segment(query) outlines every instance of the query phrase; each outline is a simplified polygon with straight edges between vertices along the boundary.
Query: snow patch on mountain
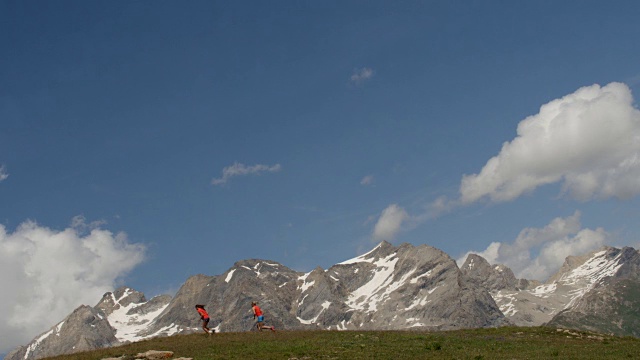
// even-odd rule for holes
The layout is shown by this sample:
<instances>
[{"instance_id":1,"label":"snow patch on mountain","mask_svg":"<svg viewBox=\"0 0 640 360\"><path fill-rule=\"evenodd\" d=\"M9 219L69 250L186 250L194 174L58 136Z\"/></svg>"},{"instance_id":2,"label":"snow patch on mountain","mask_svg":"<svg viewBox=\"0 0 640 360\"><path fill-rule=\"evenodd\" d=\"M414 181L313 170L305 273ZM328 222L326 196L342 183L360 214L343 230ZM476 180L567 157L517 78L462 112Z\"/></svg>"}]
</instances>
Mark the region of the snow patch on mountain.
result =
<instances>
[{"instance_id":1,"label":"snow patch on mountain","mask_svg":"<svg viewBox=\"0 0 640 360\"><path fill-rule=\"evenodd\" d=\"M309 272L310 273L306 273L297 279L302 281L302 285L298 287L298 290L301 290L302 294L303 293L308 289L314 285L315 281L315 280L309 281L311 282L306 282L306 280L311 273Z\"/></svg>"},{"instance_id":2,"label":"snow patch on mountain","mask_svg":"<svg viewBox=\"0 0 640 360\"><path fill-rule=\"evenodd\" d=\"M330 303L331 302L326 302L322 304L322 309L313 319L307 320L306 320L298 316L297 315L297 319L303 324L307 324L308 325L316 323L321 314L329 307Z\"/></svg>"},{"instance_id":3,"label":"snow patch on mountain","mask_svg":"<svg viewBox=\"0 0 640 360\"><path fill-rule=\"evenodd\" d=\"M518 311L515 305L516 299L513 292L507 292L499 291L496 293L492 294L494 299L499 306L500 309L506 317L510 317L516 314Z\"/></svg>"},{"instance_id":4,"label":"snow patch on mountain","mask_svg":"<svg viewBox=\"0 0 640 360\"><path fill-rule=\"evenodd\" d=\"M156 335L155 333L147 336L140 336L139 333L147 328L150 322L154 320L168 305L168 304L154 311L144 314L129 314L130 311L140 306L141 304L132 303L127 306L122 306L111 313L107 318L112 327L116 330L116 338L120 341L139 341ZM176 332L169 326L166 331L172 334Z\"/></svg>"},{"instance_id":5,"label":"snow patch on mountain","mask_svg":"<svg viewBox=\"0 0 640 360\"><path fill-rule=\"evenodd\" d=\"M424 277L428 277L431 275L432 271L433 270L428 270L427 272L420 275L410 280L411 285L412 284L416 284L420 279Z\"/></svg>"},{"instance_id":6,"label":"snow patch on mountain","mask_svg":"<svg viewBox=\"0 0 640 360\"><path fill-rule=\"evenodd\" d=\"M41 343L53 333L55 329L51 329L51 330L45 333L39 337L32 343L27 347L26 353L24 357L24 359L28 359L30 353L36 349Z\"/></svg>"},{"instance_id":7,"label":"snow patch on mountain","mask_svg":"<svg viewBox=\"0 0 640 360\"><path fill-rule=\"evenodd\" d=\"M540 285L528 291L530 293L535 296L542 298L547 298L556 292L557 286L558 285L555 281L554 283Z\"/></svg>"},{"instance_id":8,"label":"snow patch on mountain","mask_svg":"<svg viewBox=\"0 0 640 360\"><path fill-rule=\"evenodd\" d=\"M427 305L430 301L426 298L428 297L426 296L422 298L416 298L413 303L409 305L406 309L406 310L410 310L415 308L419 306L423 306Z\"/></svg>"},{"instance_id":9,"label":"snow patch on mountain","mask_svg":"<svg viewBox=\"0 0 640 360\"><path fill-rule=\"evenodd\" d=\"M233 275L236 270L237 269L232 269L227 275L226 279L225 277L225 281L227 284L231 280Z\"/></svg>"},{"instance_id":10,"label":"snow patch on mountain","mask_svg":"<svg viewBox=\"0 0 640 360\"><path fill-rule=\"evenodd\" d=\"M183 329L178 325L174 324L170 324L172 325L166 326L151 334L146 336L138 336L134 337L132 340L128 340L133 342L151 338L156 337L161 335L170 336L178 333ZM141 331L143 329L141 329L137 331ZM197 330L197 327L196 329L193 330ZM117 338L117 333L116 336Z\"/></svg>"},{"instance_id":11,"label":"snow patch on mountain","mask_svg":"<svg viewBox=\"0 0 640 360\"><path fill-rule=\"evenodd\" d=\"M373 277L369 282L352 292L349 296L347 304L351 309L358 310L364 310L368 312L375 312L379 303L384 299L387 290L386 287L392 283L395 265L398 260L395 253L376 261L363 259L361 261L369 262L377 266L373 271Z\"/></svg>"},{"instance_id":12,"label":"snow patch on mountain","mask_svg":"<svg viewBox=\"0 0 640 360\"><path fill-rule=\"evenodd\" d=\"M374 248L368 252L359 256L345 261L337 264L340 265L346 265L361 262L372 262L372 260L370 260L366 259L367 256L373 253L383 245L383 243L380 243ZM357 273L357 268L356 271Z\"/></svg>"}]
</instances>

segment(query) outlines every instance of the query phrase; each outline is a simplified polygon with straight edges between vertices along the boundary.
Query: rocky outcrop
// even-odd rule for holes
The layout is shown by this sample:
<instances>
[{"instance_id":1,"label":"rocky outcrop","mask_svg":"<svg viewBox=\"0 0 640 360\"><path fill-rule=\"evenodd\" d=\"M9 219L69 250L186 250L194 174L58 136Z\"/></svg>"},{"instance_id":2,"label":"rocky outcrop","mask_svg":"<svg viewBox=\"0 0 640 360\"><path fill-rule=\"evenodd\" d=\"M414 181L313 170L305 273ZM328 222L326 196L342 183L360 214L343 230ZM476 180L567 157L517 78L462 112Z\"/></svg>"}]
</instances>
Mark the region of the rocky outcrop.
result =
<instances>
[{"instance_id":1,"label":"rocky outcrop","mask_svg":"<svg viewBox=\"0 0 640 360\"><path fill-rule=\"evenodd\" d=\"M139 353L134 357L137 359L157 360L166 359L173 357L174 352L170 351L169 351L147 350L149 351L147 351L143 353Z\"/></svg>"}]
</instances>

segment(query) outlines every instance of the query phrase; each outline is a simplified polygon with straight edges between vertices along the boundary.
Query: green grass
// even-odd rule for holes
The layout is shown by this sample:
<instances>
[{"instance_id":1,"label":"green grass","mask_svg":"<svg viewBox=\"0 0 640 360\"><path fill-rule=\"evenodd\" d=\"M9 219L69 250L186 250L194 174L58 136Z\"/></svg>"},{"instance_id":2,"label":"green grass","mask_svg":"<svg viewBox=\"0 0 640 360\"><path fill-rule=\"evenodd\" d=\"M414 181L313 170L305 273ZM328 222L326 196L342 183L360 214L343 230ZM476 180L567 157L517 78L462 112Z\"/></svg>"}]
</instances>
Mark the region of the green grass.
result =
<instances>
[{"instance_id":1,"label":"green grass","mask_svg":"<svg viewBox=\"0 0 640 360\"><path fill-rule=\"evenodd\" d=\"M205 334L180 335L153 339L123 346L52 358L58 360L83 360L125 356L127 360L133 360L136 354L150 350L166 350L174 352L174 357L189 357L195 359L380 359L564 359L615 359L640 358L640 339L628 337L615 337L575 331L566 332L544 327L527 328L505 327L494 329L477 329L440 332L384 331L280 331L276 333L267 332L222 333L209 336Z\"/></svg>"}]
</instances>

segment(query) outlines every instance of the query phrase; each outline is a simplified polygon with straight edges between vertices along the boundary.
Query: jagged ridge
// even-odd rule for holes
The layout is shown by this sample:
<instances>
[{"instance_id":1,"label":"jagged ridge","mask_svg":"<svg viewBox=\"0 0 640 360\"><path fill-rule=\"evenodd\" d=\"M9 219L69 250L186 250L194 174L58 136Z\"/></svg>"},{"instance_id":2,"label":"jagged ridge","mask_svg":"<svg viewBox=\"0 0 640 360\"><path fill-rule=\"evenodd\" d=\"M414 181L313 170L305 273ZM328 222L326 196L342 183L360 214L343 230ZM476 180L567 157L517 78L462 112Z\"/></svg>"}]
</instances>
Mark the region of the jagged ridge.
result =
<instances>
[{"instance_id":1,"label":"jagged ridge","mask_svg":"<svg viewBox=\"0 0 640 360\"><path fill-rule=\"evenodd\" d=\"M266 313L268 323L282 329L412 329L431 330L498 326L512 323L519 325L539 325L545 323L577 327L584 322L586 330L596 331L602 328L602 321L593 319L591 312L604 310L592 304L609 303L607 299L613 297L618 305L608 307L607 317L610 323L614 312L632 308L627 298L638 291L639 252L631 248L620 249L606 248L581 257L569 257L562 268L544 284L515 277L510 269L503 265L492 265L480 256L471 255L460 270L447 254L430 246L403 244L397 247L383 241L368 253L335 265L326 270L318 267L307 273L296 272L277 262L255 259L238 261L225 273L217 276L197 275L189 277L174 297L163 295L147 301L142 293L126 288L106 293L95 307L82 306L60 323L25 346L17 349L7 356L6 360L29 359L107 346L153 337L200 331L199 318L192 305L205 304L216 331L247 331L253 328L254 321L250 311L250 302L258 300ZM625 334L637 335L637 319L619 323L616 328ZM77 322L87 325L70 325Z\"/></svg>"}]
</instances>

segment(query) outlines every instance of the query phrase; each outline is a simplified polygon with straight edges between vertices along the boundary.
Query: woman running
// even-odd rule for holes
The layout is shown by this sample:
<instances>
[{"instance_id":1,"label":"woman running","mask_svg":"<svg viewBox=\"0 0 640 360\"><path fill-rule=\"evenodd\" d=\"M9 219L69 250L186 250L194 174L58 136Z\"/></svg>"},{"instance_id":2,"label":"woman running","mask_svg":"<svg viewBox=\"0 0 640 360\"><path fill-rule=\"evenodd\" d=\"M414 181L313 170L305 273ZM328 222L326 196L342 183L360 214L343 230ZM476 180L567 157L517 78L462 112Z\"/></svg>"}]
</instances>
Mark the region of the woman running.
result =
<instances>
[{"instance_id":1,"label":"woman running","mask_svg":"<svg viewBox=\"0 0 640 360\"><path fill-rule=\"evenodd\" d=\"M200 304L194 306L200 315L202 322L202 326L203 330L209 334L211 334L215 331L208 327L208 324L210 320L210 318L207 312L204 308L204 305L198 305Z\"/></svg>"}]
</instances>

